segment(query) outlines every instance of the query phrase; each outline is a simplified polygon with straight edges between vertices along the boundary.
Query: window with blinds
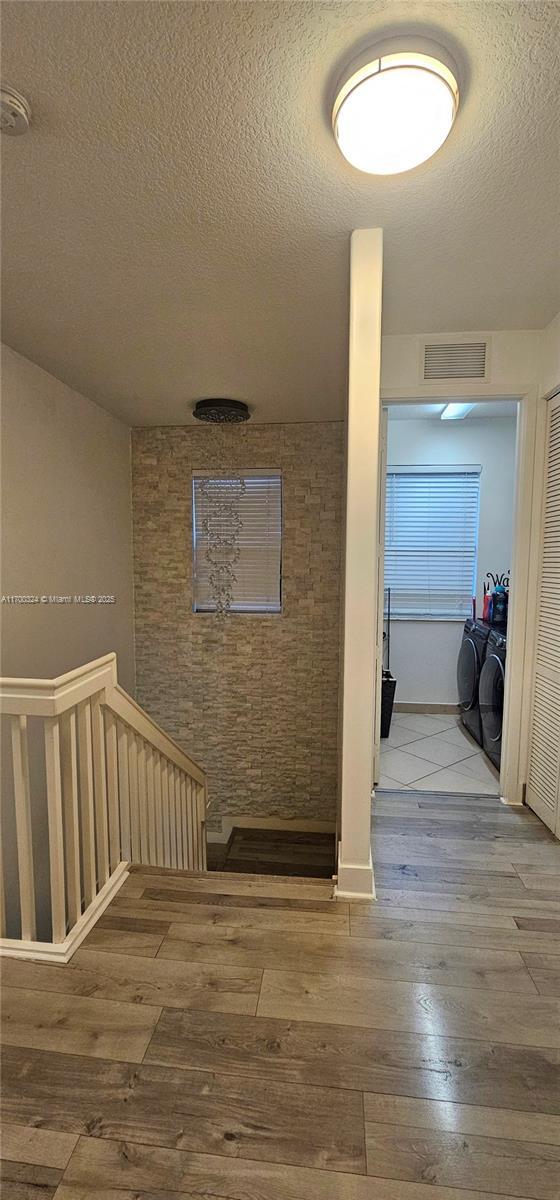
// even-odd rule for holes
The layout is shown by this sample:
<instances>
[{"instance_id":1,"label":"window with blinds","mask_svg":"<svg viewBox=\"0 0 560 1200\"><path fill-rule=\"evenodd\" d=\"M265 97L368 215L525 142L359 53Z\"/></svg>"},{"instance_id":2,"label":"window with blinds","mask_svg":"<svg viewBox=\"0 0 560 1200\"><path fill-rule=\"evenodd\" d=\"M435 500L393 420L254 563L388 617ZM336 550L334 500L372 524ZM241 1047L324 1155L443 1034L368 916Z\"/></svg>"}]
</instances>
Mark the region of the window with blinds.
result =
<instances>
[{"instance_id":1,"label":"window with blinds","mask_svg":"<svg viewBox=\"0 0 560 1200\"><path fill-rule=\"evenodd\" d=\"M212 566L207 553L215 560L218 553L212 543L212 533L217 532L227 539L233 537L240 553L233 565L233 598L229 611L243 613L280 613L281 607L282 482L280 470L243 471L231 477L203 472L193 474L193 607L195 612L212 612L216 609L210 578ZM235 520L221 514L209 498L219 494L221 485L234 484L241 479L243 485L234 500Z\"/></svg>"},{"instance_id":2,"label":"window with blinds","mask_svg":"<svg viewBox=\"0 0 560 1200\"><path fill-rule=\"evenodd\" d=\"M393 615L412 618L434 617L463 618L470 614L472 597L475 593L479 513L480 467L393 466L387 472L385 545L385 587L391 587L391 611Z\"/></svg>"}]
</instances>

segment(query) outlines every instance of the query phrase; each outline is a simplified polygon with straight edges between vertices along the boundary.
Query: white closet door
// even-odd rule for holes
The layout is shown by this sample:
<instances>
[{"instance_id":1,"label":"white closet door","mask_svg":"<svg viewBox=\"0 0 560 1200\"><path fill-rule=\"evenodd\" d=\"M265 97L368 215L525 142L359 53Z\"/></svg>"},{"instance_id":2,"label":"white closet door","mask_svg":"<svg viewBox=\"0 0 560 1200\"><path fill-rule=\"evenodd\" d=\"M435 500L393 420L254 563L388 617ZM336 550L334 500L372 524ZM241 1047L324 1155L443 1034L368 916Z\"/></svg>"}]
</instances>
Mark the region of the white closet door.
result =
<instances>
[{"instance_id":1,"label":"white closet door","mask_svg":"<svg viewBox=\"0 0 560 1200\"><path fill-rule=\"evenodd\" d=\"M556 834L560 837L560 394L548 403L545 487L541 558L539 574L539 601L537 623L532 716L526 801L529 805Z\"/></svg>"}]
</instances>

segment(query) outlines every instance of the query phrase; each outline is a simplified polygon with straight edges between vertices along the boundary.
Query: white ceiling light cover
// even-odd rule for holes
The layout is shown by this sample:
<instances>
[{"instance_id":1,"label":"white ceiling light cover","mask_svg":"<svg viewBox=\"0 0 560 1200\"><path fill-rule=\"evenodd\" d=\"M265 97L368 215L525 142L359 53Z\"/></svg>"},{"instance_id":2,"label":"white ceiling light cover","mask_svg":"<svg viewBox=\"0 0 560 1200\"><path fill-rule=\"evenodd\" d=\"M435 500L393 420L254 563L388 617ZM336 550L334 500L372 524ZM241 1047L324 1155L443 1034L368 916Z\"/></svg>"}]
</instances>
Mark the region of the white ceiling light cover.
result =
<instances>
[{"instance_id":1,"label":"white ceiling light cover","mask_svg":"<svg viewBox=\"0 0 560 1200\"><path fill-rule=\"evenodd\" d=\"M442 145L452 128L459 102L458 84L453 71L437 58L425 53L399 52L385 54L373 59L352 73L338 92L333 111L333 128L338 145L345 158L354 166L367 173L381 175L397 174L409 170L430 158Z\"/></svg>"},{"instance_id":2,"label":"white ceiling light cover","mask_svg":"<svg viewBox=\"0 0 560 1200\"><path fill-rule=\"evenodd\" d=\"M448 403L439 416L441 420L449 420L464 419L470 412L474 406L473 403L464 403Z\"/></svg>"}]
</instances>

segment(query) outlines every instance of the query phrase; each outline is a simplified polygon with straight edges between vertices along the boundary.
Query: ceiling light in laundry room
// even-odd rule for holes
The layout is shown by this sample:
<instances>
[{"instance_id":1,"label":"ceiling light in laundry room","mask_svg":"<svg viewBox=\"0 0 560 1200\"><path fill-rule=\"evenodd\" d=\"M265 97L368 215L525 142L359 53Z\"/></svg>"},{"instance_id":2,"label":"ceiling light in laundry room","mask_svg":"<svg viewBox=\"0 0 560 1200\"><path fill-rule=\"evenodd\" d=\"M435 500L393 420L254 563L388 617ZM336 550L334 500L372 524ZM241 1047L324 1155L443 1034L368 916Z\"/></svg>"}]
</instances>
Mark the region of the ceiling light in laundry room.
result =
<instances>
[{"instance_id":1,"label":"ceiling light in laundry room","mask_svg":"<svg viewBox=\"0 0 560 1200\"><path fill-rule=\"evenodd\" d=\"M457 403L448 403L440 414L440 419L445 420L463 419L468 415L474 406L472 403Z\"/></svg>"},{"instance_id":2,"label":"ceiling light in laundry room","mask_svg":"<svg viewBox=\"0 0 560 1200\"><path fill-rule=\"evenodd\" d=\"M441 60L449 56L433 43L422 40L422 45L414 49L407 48L395 49L395 41L385 42L353 64L338 89L332 116L334 134L342 154L354 166L367 174L388 175L405 172L430 158L442 145L453 126L459 103L459 91L455 67Z\"/></svg>"}]
</instances>

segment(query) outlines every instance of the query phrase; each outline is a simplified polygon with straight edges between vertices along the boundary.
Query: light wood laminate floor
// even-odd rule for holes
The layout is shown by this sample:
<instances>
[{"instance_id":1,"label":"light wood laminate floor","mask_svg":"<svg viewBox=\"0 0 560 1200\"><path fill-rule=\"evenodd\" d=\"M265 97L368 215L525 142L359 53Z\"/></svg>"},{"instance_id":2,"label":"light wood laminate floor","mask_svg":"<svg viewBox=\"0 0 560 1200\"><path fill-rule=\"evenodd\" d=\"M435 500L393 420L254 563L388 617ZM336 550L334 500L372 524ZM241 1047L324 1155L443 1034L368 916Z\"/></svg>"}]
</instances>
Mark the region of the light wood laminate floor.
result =
<instances>
[{"instance_id":1,"label":"light wood laminate floor","mask_svg":"<svg viewBox=\"0 0 560 1200\"><path fill-rule=\"evenodd\" d=\"M391 1200L489 1200L493 1197L560 1200L560 846L529 810L509 810L488 796L433 795L410 792L385 795L374 804L374 850L377 902L335 902L328 880L221 873L202 876L136 869L67 967L2 960L3 1000L2 1048L3 1200Z\"/></svg>"}]
</instances>

